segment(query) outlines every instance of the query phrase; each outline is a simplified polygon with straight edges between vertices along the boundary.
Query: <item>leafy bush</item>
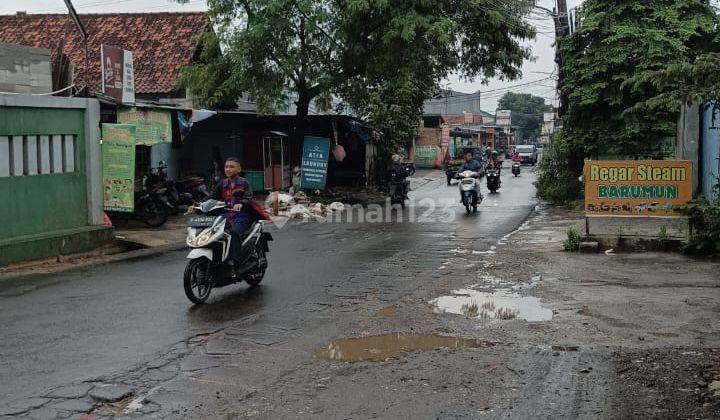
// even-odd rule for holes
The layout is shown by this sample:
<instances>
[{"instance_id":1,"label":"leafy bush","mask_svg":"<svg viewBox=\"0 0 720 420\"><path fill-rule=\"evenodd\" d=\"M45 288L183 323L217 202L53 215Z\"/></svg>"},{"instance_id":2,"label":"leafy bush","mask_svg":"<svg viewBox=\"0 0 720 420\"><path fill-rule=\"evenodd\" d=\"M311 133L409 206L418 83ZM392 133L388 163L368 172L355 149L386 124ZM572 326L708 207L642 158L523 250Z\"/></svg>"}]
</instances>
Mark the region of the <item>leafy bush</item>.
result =
<instances>
[{"instance_id":1,"label":"leafy bush","mask_svg":"<svg viewBox=\"0 0 720 420\"><path fill-rule=\"evenodd\" d=\"M694 200L683 207L683 212L689 216L691 229L689 240L687 244L682 248L684 252L696 254L703 254L720 253L720 184L715 186L716 196L715 200L711 202L703 198Z\"/></svg>"},{"instance_id":2,"label":"leafy bush","mask_svg":"<svg viewBox=\"0 0 720 420\"><path fill-rule=\"evenodd\" d=\"M581 241L581 236L575 229L571 229L567 231L567 238L563 244L565 251L575 251L579 250Z\"/></svg>"},{"instance_id":3,"label":"leafy bush","mask_svg":"<svg viewBox=\"0 0 720 420\"><path fill-rule=\"evenodd\" d=\"M555 205L565 205L583 197L583 185L579 180L577 175L569 166L570 154L565 145L562 136L558 135L548 146L544 148L542 159L540 163L538 180L536 182L537 193L538 197Z\"/></svg>"},{"instance_id":4,"label":"leafy bush","mask_svg":"<svg viewBox=\"0 0 720 420\"><path fill-rule=\"evenodd\" d=\"M659 231L657 235L656 240L660 249L664 249L663 250L668 248L670 243L670 239L665 226L662 226Z\"/></svg>"}]
</instances>

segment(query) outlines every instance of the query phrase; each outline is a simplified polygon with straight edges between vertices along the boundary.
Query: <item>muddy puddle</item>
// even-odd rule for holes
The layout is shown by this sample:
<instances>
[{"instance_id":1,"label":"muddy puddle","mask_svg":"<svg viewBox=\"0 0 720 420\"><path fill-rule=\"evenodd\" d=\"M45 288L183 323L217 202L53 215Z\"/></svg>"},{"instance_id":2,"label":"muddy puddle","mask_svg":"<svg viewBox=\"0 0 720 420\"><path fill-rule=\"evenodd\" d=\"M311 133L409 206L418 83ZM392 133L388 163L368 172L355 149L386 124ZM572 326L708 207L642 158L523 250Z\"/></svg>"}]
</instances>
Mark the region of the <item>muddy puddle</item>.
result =
<instances>
[{"instance_id":1,"label":"muddy puddle","mask_svg":"<svg viewBox=\"0 0 720 420\"><path fill-rule=\"evenodd\" d=\"M531 296L523 296L508 289L500 289L493 292L484 292L473 289L462 289L453 291L451 295L437 298L430 301L439 311L467 316L471 318L486 319L521 319L532 322L552 320L552 310L543 307L539 299Z\"/></svg>"},{"instance_id":2,"label":"muddy puddle","mask_svg":"<svg viewBox=\"0 0 720 420\"><path fill-rule=\"evenodd\" d=\"M473 339L460 338L435 334L422 334L394 333L389 334L369 336L365 337L340 339L331 342L326 347L315 353L316 358L353 362L370 361L382 361L388 359L402 357L413 351L428 351L445 348L454 349L491 347L494 343Z\"/></svg>"}]
</instances>

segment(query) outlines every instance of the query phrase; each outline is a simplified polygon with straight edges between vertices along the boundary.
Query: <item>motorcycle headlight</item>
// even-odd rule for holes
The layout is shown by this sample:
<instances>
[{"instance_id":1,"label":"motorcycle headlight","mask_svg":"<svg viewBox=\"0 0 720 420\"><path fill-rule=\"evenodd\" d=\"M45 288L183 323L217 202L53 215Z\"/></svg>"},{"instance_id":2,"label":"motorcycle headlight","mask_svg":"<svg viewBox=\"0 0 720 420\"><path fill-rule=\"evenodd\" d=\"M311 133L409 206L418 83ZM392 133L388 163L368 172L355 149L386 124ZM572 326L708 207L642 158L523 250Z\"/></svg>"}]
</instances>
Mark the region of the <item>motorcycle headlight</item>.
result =
<instances>
[{"instance_id":1,"label":"motorcycle headlight","mask_svg":"<svg viewBox=\"0 0 720 420\"><path fill-rule=\"evenodd\" d=\"M207 231L202 234L197 238L196 243L197 246L201 247L207 244L213 236L211 231Z\"/></svg>"}]
</instances>

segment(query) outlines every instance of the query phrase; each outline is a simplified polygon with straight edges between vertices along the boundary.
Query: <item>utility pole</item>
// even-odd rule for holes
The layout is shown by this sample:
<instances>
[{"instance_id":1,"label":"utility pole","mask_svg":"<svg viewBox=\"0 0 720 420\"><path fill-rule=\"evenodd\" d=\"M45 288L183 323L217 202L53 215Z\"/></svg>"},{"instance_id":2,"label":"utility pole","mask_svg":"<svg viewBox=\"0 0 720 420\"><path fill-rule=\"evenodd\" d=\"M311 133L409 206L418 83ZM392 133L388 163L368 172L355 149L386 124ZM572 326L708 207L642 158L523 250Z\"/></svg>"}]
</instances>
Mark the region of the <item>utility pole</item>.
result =
<instances>
[{"instance_id":1,"label":"utility pole","mask_svg":"<svg viewBox=\"0 0 720 420\"><path fill-rule=\"evenodd\" d=\"M562 86L564 72L563 69L563 59L560 44L563 38L569 34L569 20L567 4L566 0L556 0L557 7L556 8L557 12L554 16L555 29L556 35L556 52L555 61L558 67L558 90L560 91L559 98L559 111L558 113L561 118L565 112L565 108L567 104L567 99L560 89L561 84Z\"/></svg>"}]
</instances>

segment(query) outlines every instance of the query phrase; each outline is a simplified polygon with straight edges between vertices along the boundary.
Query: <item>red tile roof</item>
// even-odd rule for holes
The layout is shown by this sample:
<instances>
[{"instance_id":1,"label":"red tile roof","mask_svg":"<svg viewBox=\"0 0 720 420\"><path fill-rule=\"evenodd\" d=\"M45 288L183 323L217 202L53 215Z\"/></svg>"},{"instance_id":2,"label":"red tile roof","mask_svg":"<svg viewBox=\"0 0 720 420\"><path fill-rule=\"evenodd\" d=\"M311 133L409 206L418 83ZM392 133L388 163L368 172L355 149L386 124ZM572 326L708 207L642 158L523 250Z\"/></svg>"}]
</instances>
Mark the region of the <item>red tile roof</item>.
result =
<instances>
[{"instance_id":1,"label":"red tile roof","mask_svg":"<svg viewBox=\"0 0 720 420\"><path fill-rule=\"evenodd\" d=\"M177 89L177 82L182 66L189 64L196 50L197 37L205 30L209 23L205 14L200 12L178 13L140 13L84 14L79 16L88 33L87 58L83 38L68 14L32 14L0 15L0 42L33 46L56 50L65 33L67 34L63 50L75 66L75 80L87 83L92 91L100 91L101 72L100 61L100 45L104 44L132 51L135 70L135 91L141 94L171 93Z\"/></svg>"}]
</instances>

